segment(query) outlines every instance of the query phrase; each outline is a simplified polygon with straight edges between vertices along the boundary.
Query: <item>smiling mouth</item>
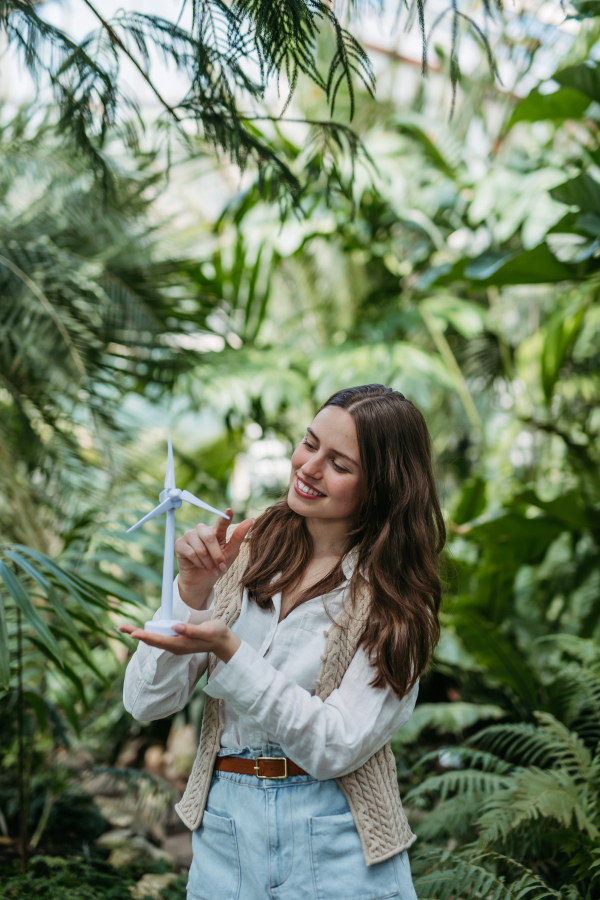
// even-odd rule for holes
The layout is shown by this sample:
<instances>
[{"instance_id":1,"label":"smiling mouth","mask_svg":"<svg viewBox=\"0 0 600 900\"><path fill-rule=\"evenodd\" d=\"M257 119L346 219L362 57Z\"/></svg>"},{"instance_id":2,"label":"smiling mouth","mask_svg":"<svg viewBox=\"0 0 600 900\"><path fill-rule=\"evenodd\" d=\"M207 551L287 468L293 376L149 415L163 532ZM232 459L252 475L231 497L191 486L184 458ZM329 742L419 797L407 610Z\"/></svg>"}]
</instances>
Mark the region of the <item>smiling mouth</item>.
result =
<instances>
[{"instance_id":1,"label":"smiling mouth","mask_svg":"<svg viewBox=\"0 0 600 900\"><path fill-rule=\"evenodd\" d=\"M305 483L299 476L296 476L294 487L297 493L302 496L309 498L315 498L324 497L325 495L317 491L313 488Z\"/></svg>"}]
</instances>

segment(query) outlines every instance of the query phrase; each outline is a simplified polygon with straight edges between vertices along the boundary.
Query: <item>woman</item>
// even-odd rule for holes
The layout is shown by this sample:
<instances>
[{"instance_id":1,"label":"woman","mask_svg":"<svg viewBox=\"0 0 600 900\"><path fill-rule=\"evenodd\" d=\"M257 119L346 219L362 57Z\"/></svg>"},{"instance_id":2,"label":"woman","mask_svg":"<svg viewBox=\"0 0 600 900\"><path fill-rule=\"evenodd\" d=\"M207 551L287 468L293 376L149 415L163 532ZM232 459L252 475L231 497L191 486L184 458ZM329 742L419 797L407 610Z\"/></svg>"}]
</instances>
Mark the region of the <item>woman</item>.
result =
<instances>
[{"instance_id":1,"label":"woman","mask_svg":"<svg viewBox=\"0 0 600 900\"><path fill-rule=\"evenodd\" d=\"M173 613L184 621L177 637L163 637L123 625L121 630L142 641L126 670L125 707L139 720L159 719L182 708L208 665L206 700L199 752L178 812L193 833L193 858L188 885L188 900L375 900L379 898L415 899L406 849L415 841L401 807L390 738L411 717L419 681L438 639L441 588L435 564L446 537L432 471L430 440L422 414L401 394L378 384L340 390L321 408L292 457L292 469L287 497L258 517L228 529L224 518L213 528L201 524L175 542L179 566Z\"/></svg>"}]
</instances>

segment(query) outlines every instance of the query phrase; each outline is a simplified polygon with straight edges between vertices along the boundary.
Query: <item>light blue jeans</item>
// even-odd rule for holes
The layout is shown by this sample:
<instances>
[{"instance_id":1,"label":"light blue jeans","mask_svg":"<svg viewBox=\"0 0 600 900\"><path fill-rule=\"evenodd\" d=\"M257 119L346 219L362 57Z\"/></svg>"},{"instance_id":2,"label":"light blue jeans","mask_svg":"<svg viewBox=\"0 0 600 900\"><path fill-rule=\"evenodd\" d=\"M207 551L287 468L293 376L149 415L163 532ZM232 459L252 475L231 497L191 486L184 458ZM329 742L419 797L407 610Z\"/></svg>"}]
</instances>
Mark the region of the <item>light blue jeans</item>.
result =
<instances>
[{"instance_id":1,"label":"light blue jeans","mask_svg":"<svg viewBox=\"0 0 600 900\"><path fill-rule=\"evenodd\" d=\"M193 834L193 859L187 887L187 900L385 900L417 900L412 882L407 851L367 868L361 844L347 800L335 780L318 781L311 776L292 776L283 781L257 779L254 775L214 772L202 823ZM271 744L260 755L284 756L280 748ZM249 749L236 755L249 758L256 755Z\"/></svg>"}]
</instances>

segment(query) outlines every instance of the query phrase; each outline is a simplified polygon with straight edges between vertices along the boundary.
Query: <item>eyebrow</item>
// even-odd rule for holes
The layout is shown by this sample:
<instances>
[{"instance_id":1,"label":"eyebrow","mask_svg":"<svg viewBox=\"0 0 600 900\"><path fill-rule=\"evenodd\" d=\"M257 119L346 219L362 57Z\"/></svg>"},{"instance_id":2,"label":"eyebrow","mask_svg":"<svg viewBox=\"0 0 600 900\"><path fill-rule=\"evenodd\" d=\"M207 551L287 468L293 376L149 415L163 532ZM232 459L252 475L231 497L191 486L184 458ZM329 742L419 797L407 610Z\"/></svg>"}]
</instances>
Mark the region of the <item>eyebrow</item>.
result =
<instances>
[{"instance_id":1,"label":"eyebrow","mask_svg":"<svg viewBox=\"0 0 600 900\"><path fill-rule=\"evenodd\" d=\"M334 455L342 457L350 461L354 465L360 468L359 464L351 457L345 454L340 451L334 449L333 451ZM306 430L317 442L321 443L319 439L315 432L309 427L308 426Z\"/></svg>"}]
</instances>

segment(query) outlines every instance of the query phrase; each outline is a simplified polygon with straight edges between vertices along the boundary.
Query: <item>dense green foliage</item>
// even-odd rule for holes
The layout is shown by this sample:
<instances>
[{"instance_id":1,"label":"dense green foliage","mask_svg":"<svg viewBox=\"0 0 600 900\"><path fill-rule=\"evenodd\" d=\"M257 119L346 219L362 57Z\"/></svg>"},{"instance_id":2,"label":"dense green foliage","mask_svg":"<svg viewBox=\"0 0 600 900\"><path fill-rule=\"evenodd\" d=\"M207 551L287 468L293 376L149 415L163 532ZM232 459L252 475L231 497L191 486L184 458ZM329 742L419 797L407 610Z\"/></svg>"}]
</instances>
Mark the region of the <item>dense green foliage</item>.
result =
<instances>
[{"instance_id":1,"label":"dense green foliage","mask_svg":"<svg viewBox=\"0 0 600 900\"><path fill-rule=\"evenodd\" d=\"M29 836L49 833L81 786L77 758L114 766L122 749L135 744L134 766L143 764L145 725L135 732L119 701L124 649L110 630L119 616L140 616L158 603L160 527L132 540L123 535L138 509L147 509L160 488L167 425L174 431L178 484L243 514L260 511L287 481L286 456L320 402L344 384L378 381L399 388L423 409L433 436L443 501L450 527L442 640L413 717L393 741L409 815L419 839L410 855L419 895L426 898L596 897L600 875L598 791L600 590L599 323L600 220L597 25L591 18L556 73L554 93L534 90L520 102L497 94L490 80L463 78L455 118L433 117L428 86L401 103L357 93L355 128L375 165L358 179L349 159L315 158L279 130L268 135L280 165L304 173L303 218L285 220L263 200L260 171L247 190L225 198L221 214L185 235L155 221L157 156L136 156L124 167L111 162L115 188L107 200L80 157L64 148L47 124L37 131L24 113L4 127L0 186L0 494L0 609L2 777L0 781L0 829L16 836L18 796L15 790L19 739L29 746ZM99 865L74 881L58 865L47 889L111 895L113 874ZM301 79L294 100L312 120L327 118L327 97L303 91ZM46 863L40 862L18 889L29 890ZM185 715L196 726L201 707L199 694ZM194 170L183 161L171 177L185 181ZM116 777L133 784L136 770L115 767ZM166 742L170 723L166 721L151 739ZM165 783L148 781L158 796Z\"/></svg>"}]
</instances>

